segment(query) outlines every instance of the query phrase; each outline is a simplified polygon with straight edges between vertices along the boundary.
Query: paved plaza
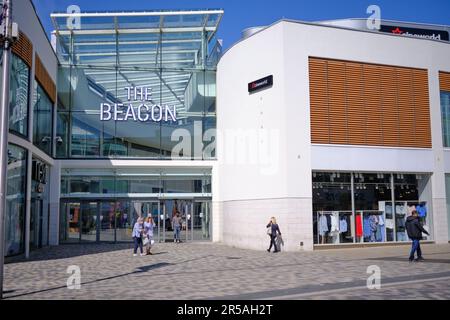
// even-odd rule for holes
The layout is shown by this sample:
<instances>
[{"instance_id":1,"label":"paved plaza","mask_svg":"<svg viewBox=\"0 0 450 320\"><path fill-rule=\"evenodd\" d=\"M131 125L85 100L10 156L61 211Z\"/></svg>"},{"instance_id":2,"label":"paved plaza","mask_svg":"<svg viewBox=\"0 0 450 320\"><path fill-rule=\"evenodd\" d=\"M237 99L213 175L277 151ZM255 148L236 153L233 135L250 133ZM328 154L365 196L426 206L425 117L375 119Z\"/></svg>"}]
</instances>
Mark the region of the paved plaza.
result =
<instances>
[{"instance_id":1,"label":"paved plaza","mask_svg":"<svg viewBox=\"0 0 450 320\"><path fill-rule=\"evenodd\" d=\"M163 243L154 248L155 256L133 257L131 244L104 244L70 245L46 248L32 252L29 261L17 257L5 265L5 280L4 287L6 299L157 299L167 300L216 299L222 300L275 299L450 299L450 245L423 245L425 262L410 264L407 259L409 246L361 248L291 253L282 252L277 254L238 249L212 243ZM367 267L376 265L381 269L381 289L368 290L367 285ZM73 265L79 266L81 273L81 289L69 290L66 285L68 277L67 268Z\"/></svg>"}]
</instances>

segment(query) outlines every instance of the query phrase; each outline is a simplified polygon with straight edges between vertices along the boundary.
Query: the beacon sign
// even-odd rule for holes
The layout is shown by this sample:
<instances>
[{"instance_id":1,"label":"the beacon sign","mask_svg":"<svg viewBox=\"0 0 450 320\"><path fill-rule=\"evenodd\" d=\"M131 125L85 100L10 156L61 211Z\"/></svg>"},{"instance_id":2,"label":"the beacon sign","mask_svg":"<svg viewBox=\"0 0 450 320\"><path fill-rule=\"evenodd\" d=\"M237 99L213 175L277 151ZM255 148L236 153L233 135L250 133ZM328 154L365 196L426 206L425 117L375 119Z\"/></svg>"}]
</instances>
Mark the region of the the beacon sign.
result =
<instances>
[{"instance_id":1,"label":"the beacon sign","mask_svg":"<svg viewBox=\"0 0 450 320\"><path fill-rule=\"evenodd\" d=\"M171 107L166 105L164 106L154 103L152 97L152 89L149 87L124 87L126 88L128 104L118 103L101 103L100 108L100 121L123 121L146 122L177 122L177 117L175 105Z\"/></svg>"}]
</instances>

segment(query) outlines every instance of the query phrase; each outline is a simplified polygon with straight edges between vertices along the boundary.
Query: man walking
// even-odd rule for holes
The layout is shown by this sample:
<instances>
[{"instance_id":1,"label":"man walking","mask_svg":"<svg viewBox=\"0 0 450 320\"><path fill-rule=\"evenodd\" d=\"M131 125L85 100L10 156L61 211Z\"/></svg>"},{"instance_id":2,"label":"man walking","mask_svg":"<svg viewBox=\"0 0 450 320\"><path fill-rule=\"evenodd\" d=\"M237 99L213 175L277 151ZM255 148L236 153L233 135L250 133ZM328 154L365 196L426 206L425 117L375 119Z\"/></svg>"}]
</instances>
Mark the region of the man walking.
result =
<instances>
[{"instance_id":1,"label":"man walking","mask_svg":"<svg viewBox=\"0 0 450 320\"><path fill-rule=\"evenodd\" d=\"M412 241L412 247L409 259L410 262L416 261L417 262L425 260L422 256L420 245L420 241L422 238L422 233L429 234L422 226L419 221L419 217L418 213L415 209L412 213L412 215L407 218L406 225L408 236ZM417 250L417 258L418 259L414 260L415 253Z\"/></svg>"}]
</instances>

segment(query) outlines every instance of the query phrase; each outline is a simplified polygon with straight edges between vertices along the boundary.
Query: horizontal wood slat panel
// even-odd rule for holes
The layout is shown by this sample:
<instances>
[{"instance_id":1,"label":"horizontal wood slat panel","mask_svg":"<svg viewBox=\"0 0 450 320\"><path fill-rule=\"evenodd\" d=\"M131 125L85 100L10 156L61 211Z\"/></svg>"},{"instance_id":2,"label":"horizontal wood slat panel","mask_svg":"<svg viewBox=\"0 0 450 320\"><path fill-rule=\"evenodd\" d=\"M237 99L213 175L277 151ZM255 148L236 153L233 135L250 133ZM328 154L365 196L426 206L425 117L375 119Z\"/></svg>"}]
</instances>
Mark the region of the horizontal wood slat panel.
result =
<instances>
[{"instance_id":1,"label":"horizontal wood slat panel","mask_svg":"<svg viewBox=\"0 0 450 320\"><path fill-rule=\"evenodd\" d=\"M311 106L310 110L311 124L311 138L314 143L322 143L326 144L330 143L329 134L329 117L328 104L327 81L327 62L318 60L316 61L310 60L309 66L310 72L310 95L311 97L310 102Z\"/></svg>"},{"instance_id":2,"label":"horizontal wood slat panel","mask_svg":"<svg viewBox=\"0 0 450 320\"><path fill-rule=\"evenodd\" d=\"M429 110L429 101L428 78L428 73L424 70L413 70L413 86L416 116L416 120L415 125L416 142L421 144L420 146L424 148L431 148L432 146L431 135L428 133L431 132L431 122Z\"/></svg>"},{"instance_id":3,"label":"horizontal wood slat panel","mask_svg":"<svg viewBox=\"0 0 450 320\"><path fill-rule=\"evenodd\" d=\"M365 115L366 113L364 101L363 71L362 65L354 63L347 63L346 66L347 94L347 108L348 116L349 144L358 145L366 145L366 119Z\"/></svg>"},{"instance_id":4,"label":"horizontal wood slat panel","mask_svg":"<svg viewBox=\"0 0 450 320\"><path fill-rule=\"evenodd\" d=\"M394 82L395 76L395 68L391 67L381 67L381 76L380 81L381 91L382 119L383 140L385 146L390 146L394 147L399 145L399 129L398 125L399 121L399 111L397 103L397 90Z\"/></svg>"},{"instance_id":5,"label":"horizontal wood slat panel","mask_svg":"<svg viewBox=\"0 0 450 320\"><path fill-rule=\"evenodd\" d=\"M346 89L345 78L345 73L341 71L345 68L345 64L341 62L331 61L327 63L328 83L329 114L330 128L330 143L335 144L348 144L347 116L346 99L345 93Z\"/></svg>"},{"instance_id":6,"label":"horizontal wood slat panel","mask_svg":"<svg viewBox=\"0 0 450 320\"><path fill-rule=\"evenodd\" d=\"M429 99L428 76L427 70L317 58L309 57L309 63L312 143L404 147L431 148L431 133ZM446 74L440 73L441 86L450 85L450 73Z\"/></svg>"},{"instance_id":7,"label":"horizontal wood slat panel","mask_svg":"<svg viewBox=\"0 0 450 320\"><path fill-rule=\"evenodd\" d=\"M366 115L367 135L367 145L383 145L382 124L381 102L380 89L379 82L380 84L380 71L377 66L369 65L363 65L364 79L363 77L364 85L364 95Z\"/></svg>"},{"instance_id":8,"label":"horizontal wood slat panel","mask_svg":"<svg viewBox=\"0 0 450 320\"><path fill-rule=\"evenodd\" d=\"M439 72L440 90L442 91L446 91L450 92L450 72L441 72L443 71Z\"/></svg>"},{"instance_id":9,"label":"horizontal wood slat panel","mask_svg":"<svg viewBox=\"0 0 450 320\"><path fill-rule=\"evenodd\" d=\"M52 100L53 104L56 100L56 87L54 83L49 75L42 62L37 54L35 54L35 77L49 97Z\"/></svg>"},{"instance_id":10,"label":"horizontal wood slat panel","mask_svg":"<svg viewBox=\"0 0 450 320\"><path fill-rule=\"evenodd\" d=\"M398 105L399 109L400 118L399 125L399 138L400 146L405 147L411 147L415 146L415 111L413 98L412 81L412 74L411 70L403 68L397 68Z\"/></svg>"},{"instance_id":11,"label":"horizontal wood slat panel","mask_svg":"<svg viewBox=\"0 0 450 320\"><path fill-rule=\"evenodd\" d=\"M27 36L22 32L20 30L19 34L19 38L18 41L14 42L11 48L13 53L20 57L31 69L32 63L33 47L31 42Z\"/></svg>"}]
</instances>

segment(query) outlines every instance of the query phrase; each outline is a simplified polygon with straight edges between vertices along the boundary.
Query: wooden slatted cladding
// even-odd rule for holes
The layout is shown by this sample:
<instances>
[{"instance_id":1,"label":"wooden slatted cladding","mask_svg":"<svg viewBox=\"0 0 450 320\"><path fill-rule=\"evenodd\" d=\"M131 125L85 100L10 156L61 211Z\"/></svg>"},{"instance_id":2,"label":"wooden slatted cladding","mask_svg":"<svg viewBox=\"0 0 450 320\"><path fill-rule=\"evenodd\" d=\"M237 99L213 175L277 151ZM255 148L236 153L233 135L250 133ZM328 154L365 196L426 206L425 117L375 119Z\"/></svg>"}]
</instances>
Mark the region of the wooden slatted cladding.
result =
<instances>
[{"instance_id":1,"label":"wooden slatted cladding","mask_svg":"<svg viewBox=\"0 0 450 320\"><path fill-rule=\"evenodd\" d=\"M431 148L431 133L429 103L428 74L426 70L409 68L315 58L310 57L309 61L311 118L311 143L400 147Z\"/></svg>"},{"instance_id":2,"label":"wooden slatted cladding","mask_svg":"<svg viewBox=\"0 0 450 320\"><path fill-rule=\"evenodd\" d=\"M42 62L37 54L35 54L35 75L36 79L47 94L54 104L56 100L56 87L53 81L49 75Z\"/></svg>"},{"instance_id":3,"label":"wooden slatted cladding","mask_svg":"<svg viewBox=\"0 0 450 320\"><path fill-rule=\"evenodd\" d=\"M23 32L19 32L19 39L13 44L11 48L13 53L17 55L19 57L31 68L32 64L32 60L33 48L31 41L28 38Z\"/></svg>"},{"instance_id":4,"label":"wooden slatted cladding","mask_svg":"<svg viewBox=\"0 0 450 320\"><path fill-rule=\"evenodd\" d=\"M441 91L445 91L450 92L450 72L439 72L440 88Z\"/></svg>"},{"instance_id":5,"label":"wooden slatted cladding","mask_svg":"<svg viewBox=\"0 0 450 320\"><path fill-rule=\"evenodd\" d=\"M310 96L315 98L310 101L311 109L310 107L311 117L311 125L312 135L317 143L330 143L330 132L328 103L327 62L322 60L317 60L313 63L310 63L309 69L310 83Z\"/></svg>"}]
</instances>

